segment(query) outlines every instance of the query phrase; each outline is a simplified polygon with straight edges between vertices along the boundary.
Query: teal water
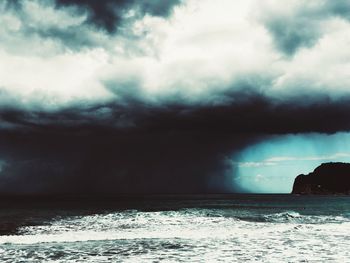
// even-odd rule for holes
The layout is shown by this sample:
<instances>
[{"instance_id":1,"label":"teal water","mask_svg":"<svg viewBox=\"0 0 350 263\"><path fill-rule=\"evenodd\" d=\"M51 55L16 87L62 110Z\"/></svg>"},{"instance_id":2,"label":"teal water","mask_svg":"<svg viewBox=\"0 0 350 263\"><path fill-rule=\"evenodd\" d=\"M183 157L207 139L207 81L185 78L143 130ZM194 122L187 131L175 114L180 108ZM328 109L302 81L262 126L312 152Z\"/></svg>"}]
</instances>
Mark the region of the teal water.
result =
<instances>
[{"instance_id":1,"label":"teal water","mask_svg":"<svg viewBox=\"0 0 350 263\"><path fill-rule=\"evenodd\" d=\"M129 199L117 200L103 200L84 202L63 201L59 202L30 202L2 207L0 214L0 262L245 262L350 262L349 244L350 224L350 197L332 196L250 195L217 196L185 196Z\"/></svg>"}]
</instances>

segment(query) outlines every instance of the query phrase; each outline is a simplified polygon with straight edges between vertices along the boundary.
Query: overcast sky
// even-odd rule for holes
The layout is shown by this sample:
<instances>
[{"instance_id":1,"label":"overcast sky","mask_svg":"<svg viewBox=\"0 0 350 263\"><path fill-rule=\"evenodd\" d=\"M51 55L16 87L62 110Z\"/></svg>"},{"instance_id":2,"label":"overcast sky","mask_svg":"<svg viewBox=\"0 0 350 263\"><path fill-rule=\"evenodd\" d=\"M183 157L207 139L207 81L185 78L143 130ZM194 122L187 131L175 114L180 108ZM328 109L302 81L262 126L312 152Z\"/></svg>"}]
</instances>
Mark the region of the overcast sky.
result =
<instances>
[{"instance_id":1,"label":"overcast sky","mask_svg":"<svg viewBox=\"0 0 350 263\"><path fill-rule=\"evenodd\" d=\"M282 174L264 188L248 183L247 178L254 182L264 174L255 170L253 175L246 169L268 164L268 159L277 157L280 147L284 147L283 160L294 163L311 156L332 156L324 161L346 161L348 157L342 148L330 147L328 151L322 150L289 154L284 145L296 145L296 141L288 139L269 150L270 155L252 156L250 149L293 134L306 143L317 144L325 140L334 145L339 145L339 139L349 141L350 115L350 3L346 0L285 0L246 0L242 1L220 0L143 0L2 0L0 4L0 174L1 192L38 193L51 191L62 192L223 192L242 191L285 192L290 189L293 175L289 173L287 183ZM264 178L275 177L276 171L268 170ZM316 163L306 166L311 171ZM305 167L294 172L305 171Z\"/></svg>"}]
</instances>

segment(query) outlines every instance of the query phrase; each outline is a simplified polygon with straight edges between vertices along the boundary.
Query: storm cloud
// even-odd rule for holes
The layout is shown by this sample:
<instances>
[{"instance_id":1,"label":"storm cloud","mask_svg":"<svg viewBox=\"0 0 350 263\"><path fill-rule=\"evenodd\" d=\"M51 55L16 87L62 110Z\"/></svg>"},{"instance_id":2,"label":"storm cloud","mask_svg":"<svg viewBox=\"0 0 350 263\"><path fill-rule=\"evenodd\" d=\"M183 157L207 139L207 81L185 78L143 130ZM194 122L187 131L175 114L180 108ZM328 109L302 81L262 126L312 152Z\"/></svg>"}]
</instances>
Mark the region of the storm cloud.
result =
<instances>
[{"instance_id":1,"label":"storm cloud","mask_svg":"<svg viewBox=\"0 0 350 263\"><path fill-rule=\"evenodd\" d=\"M350 17L350 7L347 1L316 0L312 2L296 1L288 1L287 4L276 1L269 1L267 5L263 3L261 6L264 11L260 13L262 21L273 36L276 46L280 51L287 55L293 55L301 48L309 48L317 44L320 39L324 36L329 28L327 28L327 21L334 20L344 20L349 21Z\"/></svg>"},{"instance_id":2,"label":"storm cloud","mask_svg":"<svg viewBox=\"0 0 350 263\"><path fill-rule=\"evenodd\" d=\"M289 9L277 1L254 1L235 2L223 0L220 5L210 1L111 1L59 0L53 1L24 0L20 1L4 1L0 6L2 28L0 28L0 193L201 193L242 191L234 181L235 174L231 159L247 147L275 136L290 134L322 133L327 134L350 130L349 57L348 45L350 41L349 5L344 0L334 3L330 1L288 1Z\"/></svg>"},{"instance_id":3,"label":"storm cloud","mask_svg":"<svg viewBox=\"0 0 350 263\"><path fill-rule=\"evenodd\" d=\"M113 33L121 23L125 14L129 11L133 11L137 13L142 16L149 14L153 16L165 16L165 17L169 15L174 5L177 5L182 1L178 0L165 0L167 1L153 0L140 1L132 0L131 1L125 0L108 0L104 1L92 0L56 0L57 7L68 6L74 6L78 8L88 12L88 21L93 24L106 30L110 33Z\"/></svg>"},{"instance_id":4,"label":"storm cloud","mask_svg":"<svg viewBox=\"0 0 350 263\"><path fill-rule=\"evenodd\" d=\"M1 155L5 162L1 170L2 186L1 191L5 193L140 193L196 193L240 191L239 186L233 184L229 159L249 145L278 134L317 132L330 133L350 129L349 108L349 99L332 103L327 98L308 101L301 97L297 104L295 101L281 104L273 104L264 98L251 95L239 101L219 106L190 107L186 105L169 105L160 107L131 102L123 107L114 104L71 108L49 113L9 110L2 110L0 116L1 122L15 128L3 129L0 133Z\"/></svg>"}]
</instances>

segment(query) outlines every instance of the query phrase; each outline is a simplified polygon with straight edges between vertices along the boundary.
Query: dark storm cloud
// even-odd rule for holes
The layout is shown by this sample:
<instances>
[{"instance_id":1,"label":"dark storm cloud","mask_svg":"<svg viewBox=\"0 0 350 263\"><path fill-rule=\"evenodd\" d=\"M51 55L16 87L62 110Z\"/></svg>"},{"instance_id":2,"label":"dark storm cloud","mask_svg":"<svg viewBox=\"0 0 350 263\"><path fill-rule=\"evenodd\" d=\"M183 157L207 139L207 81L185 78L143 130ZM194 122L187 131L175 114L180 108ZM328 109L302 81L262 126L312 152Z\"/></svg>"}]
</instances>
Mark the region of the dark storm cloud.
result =
<instances>
[{"instance_id":1,"label":"dark storm cloud","mask_svg":"<svg viewBox=\"0 0 350 263\"><path fill-rule=\"evenodd\" d=\"M346 1L324 1L324 6L303 4L304 8L293 7L290 18L279 10L275 13L266 12L262 20L268 32L253 24L248 14L239 11L242 4L224 1L223 11L237 6L236 15L242 18L233 21L231 12L223 12L208 24L208 15L217 4L208 0L195 12L198 3L190 2L188 8L179 9L179 16L170 23L162 19L151 19L142 25L138 36L128 36L130 25L145 15L167 16L178 1L77 1L58 0L46 1L7 1L0 29L0 69L4 71L0 80L0 193L112 193L231 192L240 190L233 182L232 160L247 147L276 135L313 132L328 133L350 130L350 100L346 88L348 81L346 58L348 54L343 36L347 34L346 26L330 37L333 44L306 54L300 60L288 58L302 47L312 47L323 34L322 21L335 17L349 20ZM288 56L280 56L280 52L270 46L271 34L277 47ZM204 35L199 41L193 41L193 36Z\"/></svg>"},{"instance_id":2,"label":"dark storm cloud","mask_svg":"<svg viewBox=\"0 0 350 263\"><path fill-rule=\"evenodd\" d=\"M151 105L138 100L130 100L123 106L114 103L81 107L78 105L54 112L34 112L9 110L0 113L0 119L23 125L23 128L31 128L46 131L47 127L52 127L56 130L61 127L80 130L84 127L90 128L127 131L139 130L154 131L190 131L237 134L242 133L255 134L279 134L312 132L333 133L339 131L350 130L350 125L348 113L350 109L350 98L346 97L335 100L325 95L317 95L313 97L297 96L282 102L275 101L258 94L236 92L227 95L232 98L232 102L227 101L224 105L191 105L179 103L160 105ZM326 119L327 125L323 124Z\"/></svg>"},{"instance_id":3,"label":"dark storm cloud","mask_svg":"<svg viewBox=\"0 0 350 263\"><path fill-rule=\"evenodd\" d=\"M338 16L345 19L350 20L350 5L349 1L345 0L342 0L334 1L329 0L325 2L321 8L320 14L322 15L322 14L326 16L329 15Z\"/></svg>"},{"instance_id":4,"label":"dark storm cloud","mask_svg":"<svg viewBox=\"0 0 350 263\"><path fill-rule=\"evenodd\" d=\"M133 10L136 12L140 12L140 16L141 15L149 14L155 16L168 16L174 6L179 4L182 0L147 0L143 1L129 0L107 0L103 1L95 0L56 0L57 5L58 7L65 6L76 6L83 9L88 11L90 15L89 18L89 22L108 31L109 33L113 33L118 27L122 20L122 16L129 10Z\"/></svg>"},{"instance_id":5,"label":"dark storm cloud","mask_svg":"<svg viewBox=\"0 0 350 263\"><path fill-rule=\"evenodd\" d=\"M67 49L76 52L83 48L105 47L108 49L113 37L121 35L127 39L134 37L130 29L131 24L146 15L165 17L171 14L173 7L180 4L181 0L164 1L150 0L143 1L127 0L108 0L104 1L86 0L52 0L48 1L38 0L33 1L19 0L13 1L5 0L0 7L0 13L4 16L11 15L20 21L20 26L15 29L11 28L11 22L8 26L6 19L0 36L1 46L13 53L36 53L42 55L46 55L44 42L50 53L59 53ZM40 46L44 47L36 52L34 50ZM130 11L134 13L130 16L126 16ZM122 27L124 30L117 30ZM22 43L25 38L26 43Z\"/></svg>"},{"instance_id":6,"label":"dark storm cloud","mask_svg":"<svg viewBox=\"0 0 350 263\"><path fill-rule=\"evenodd\" d=\"M320 35L319 28L311 21L307 18L300 18L296 20L294 17L290 19L286 19L285 17L276 17L267 21L266 25L273 37L277 48L287 55L293 55L299 48L304 47L310 47L314 45L317 41Z\"/></svg>"},{"instance_id":7,"label":"dark storm cloud","mask_svg":"<svg viewBox=\"0 0 350 263\"><path fill-rule=\"evenodd\" d=\"M97 40L90 29L84 26L84 17L80 17L83 13L77 13L72 9L64 15L55 13L58 16L62 15L61 19L53 18L50 9L55 10L52 1L29 1L21 0L13 1L5 0L0 7L0 13L5 18L7 16L12 17L17 25L13 28L11 22L4 20L0 37L1 48L16 54L39 54L42 56L58 53L67 48L76 51L84 47L100 46L103 39ZM46 12L46 21L42 18L43 14L39 12ZM72 20L67 22L67 18L76 18L76 21Z\"/></svg>"},{"instance_id":8,"label":"dark storm cloud","mask_svg":"<svg viewBox=\"0 0 350 263\"><path fill-rule=\"evenodd\" d=\"M310 5L301 5L295 8L295 10L291 10L291 14L271 13L263 19L263 23L272 35L278 49L288 56L293 55L302 47L311 47L316 44L318 40L322 37L324 29L322 23L328 19L333 18L339 18L347 20L350 20L350 5L349 1L343 0L337 1L328 0L324 1L315 1L310 3Z\"/></svg>"},{"instance_id":9,"label":"dark storm cloud","mask_svg":"<svg viewBox=\"0 0 350 263\"><path fill-rule=\"evenodd\" d=\"M0 159L4 161L1 173L1 192L18 193L182 193L228 192L240 190L232 184L232 175L228 174L231 168L226 160L248 145L277 134L317 132L330 133L350 129L350 97L335 102L325 97L317 97L310 99L299 97L289 101L277 103L260 95L235 93L226 95L233 98L235 102L212 106L200 106L180 104L154 105L145 104L138 100L130 101L122 106L114 103L99 105L69 107L55 112L25 111L13 108L2 109L0 113L1 123L12 123L12 129L4 128L0 134Z\"/></svg>"}]
</instances>

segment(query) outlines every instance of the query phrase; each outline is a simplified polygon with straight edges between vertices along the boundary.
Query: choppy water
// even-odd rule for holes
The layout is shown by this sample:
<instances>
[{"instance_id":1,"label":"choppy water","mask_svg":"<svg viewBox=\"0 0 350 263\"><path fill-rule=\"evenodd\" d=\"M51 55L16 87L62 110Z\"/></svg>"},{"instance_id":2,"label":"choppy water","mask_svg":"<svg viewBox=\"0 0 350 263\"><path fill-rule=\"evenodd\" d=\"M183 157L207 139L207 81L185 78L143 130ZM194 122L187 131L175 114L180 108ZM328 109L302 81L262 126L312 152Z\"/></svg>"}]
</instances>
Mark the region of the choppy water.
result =
<instances>
[{"instance_id":1,"label":"choppy water","mask_svg":"<svg viewBox=\"0 0 350 263\"><path fill-rule=\"evenodd\" d=\"M194 200L152 200L115 203L110 202L105 208L103 204L84 205L65 208L63 204L53 207L51 205L1 209L0 226L13 222L14 229L0 236L0 262L163 262L316 262L350 262L350 197L340 197L263 196L255 195L253 196L238 196L223 200L200 199Z\"/></svg>"}]
</instances>

